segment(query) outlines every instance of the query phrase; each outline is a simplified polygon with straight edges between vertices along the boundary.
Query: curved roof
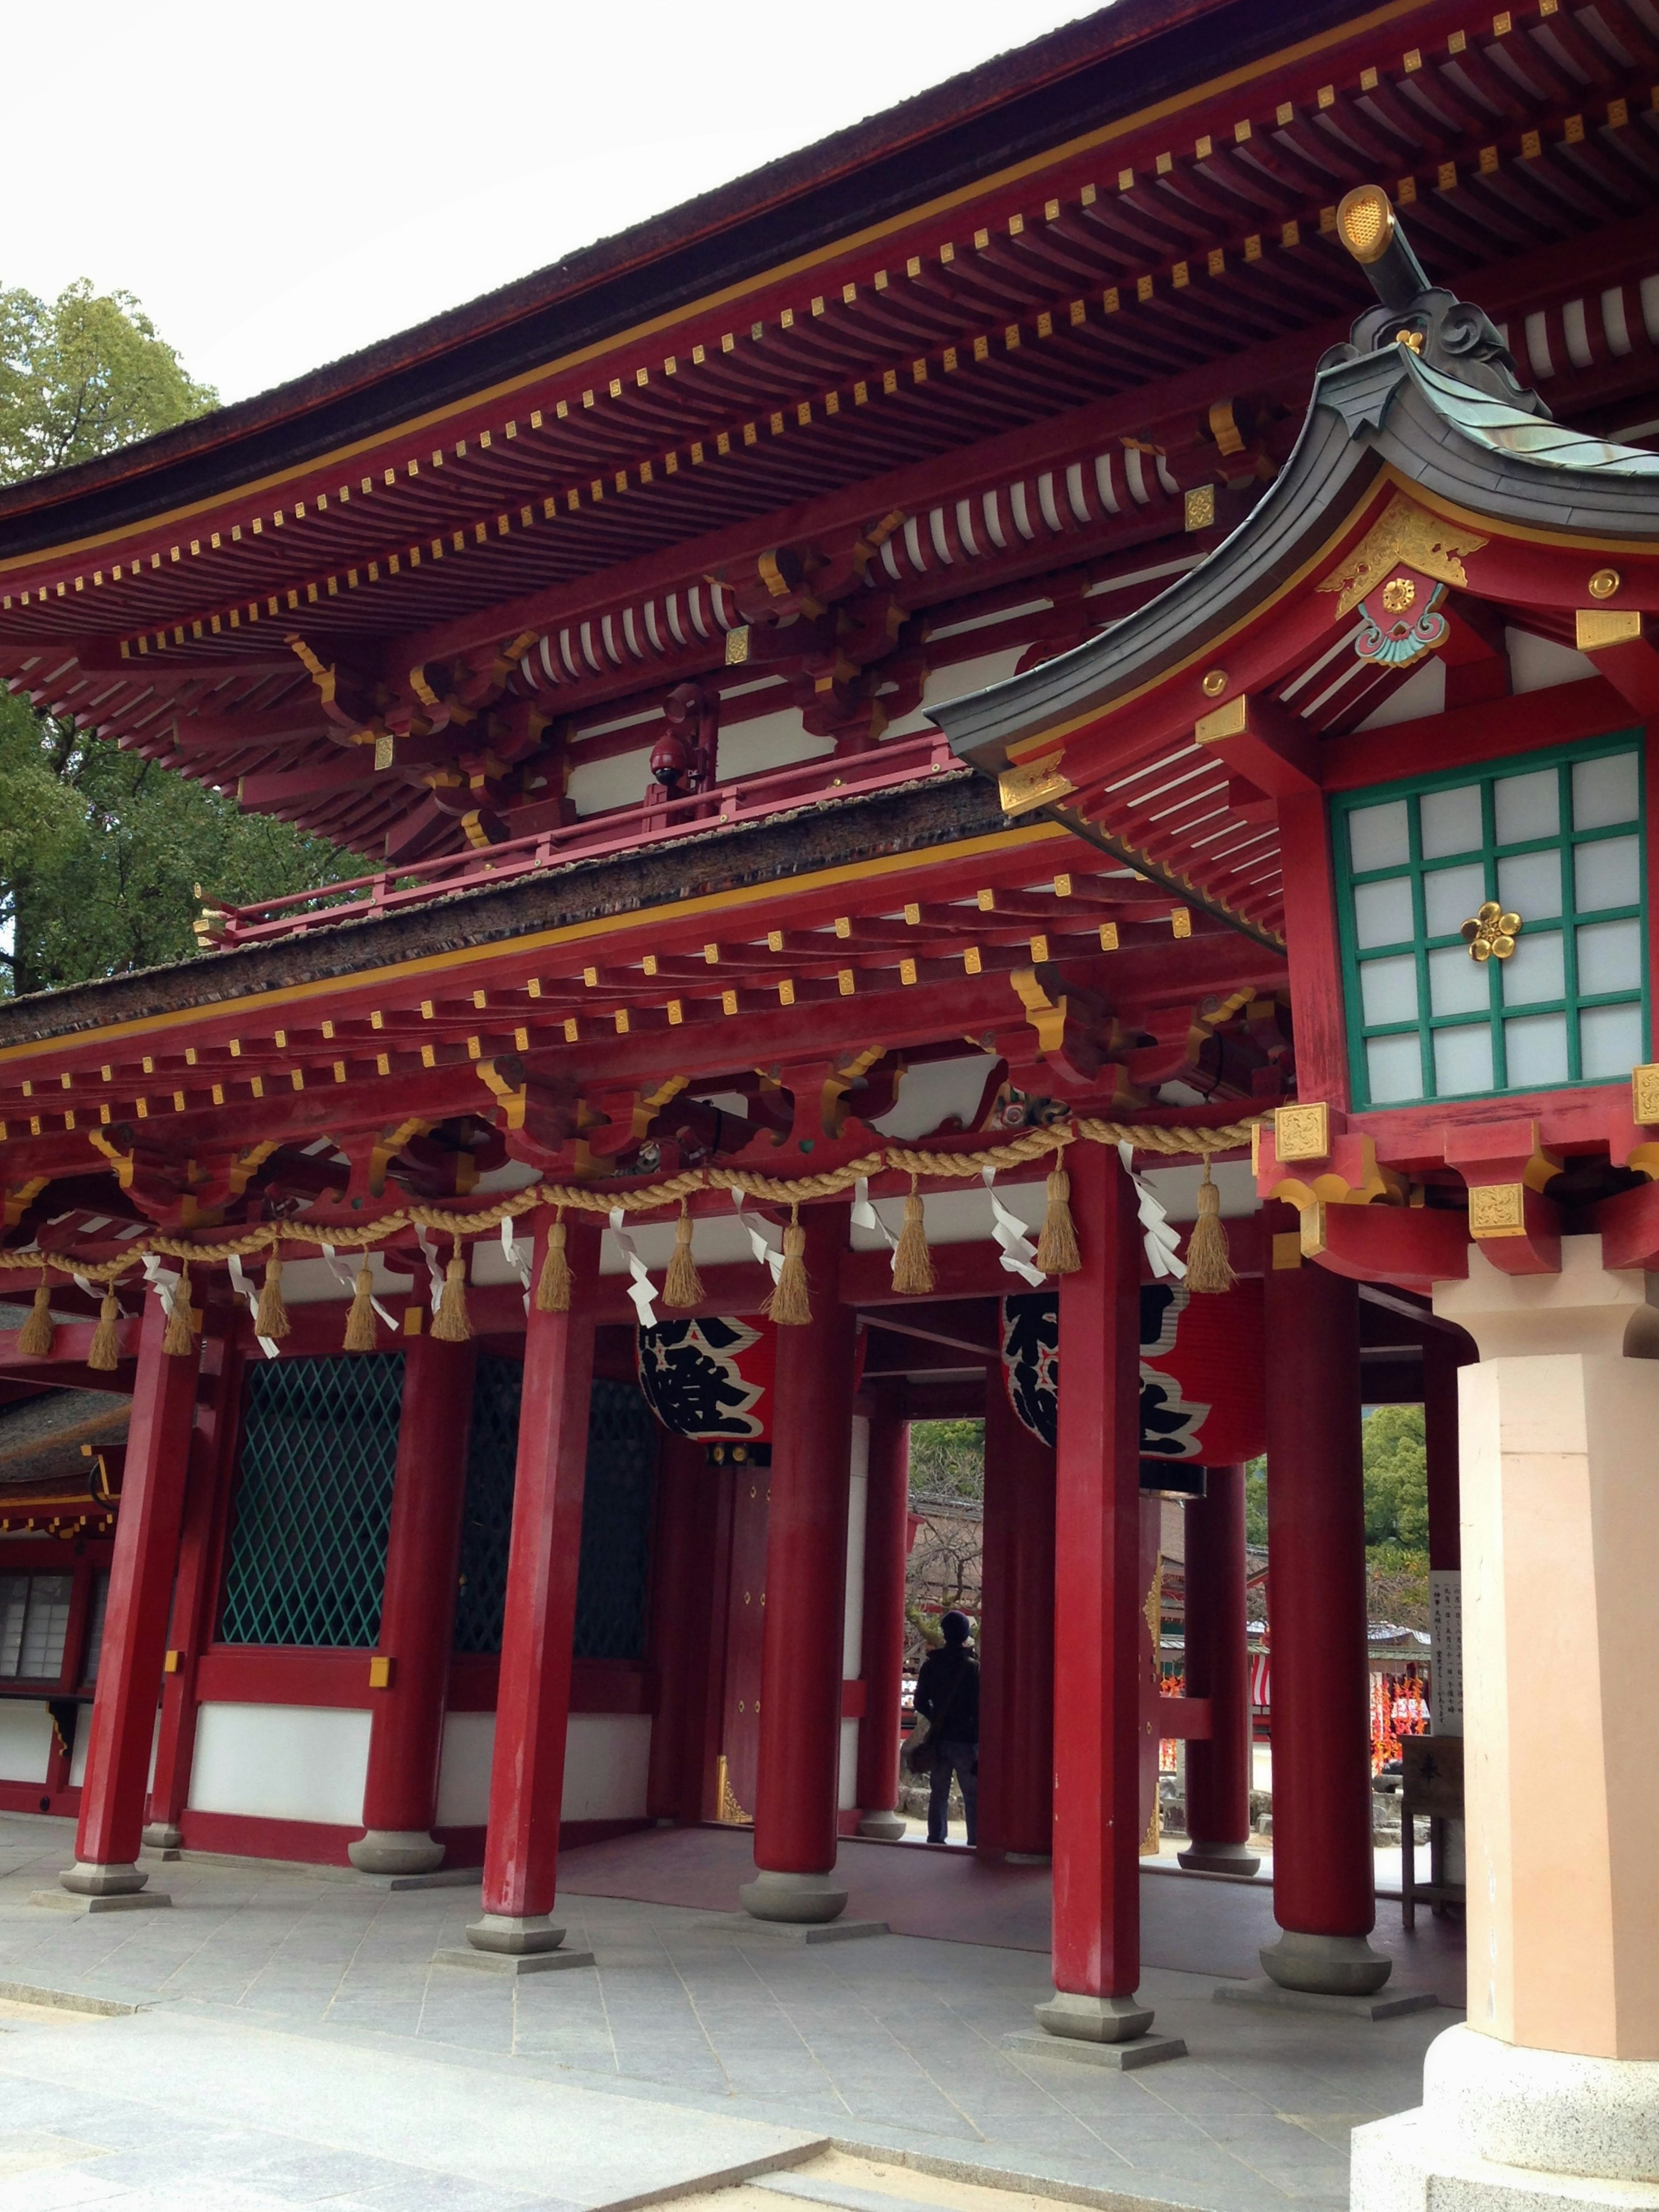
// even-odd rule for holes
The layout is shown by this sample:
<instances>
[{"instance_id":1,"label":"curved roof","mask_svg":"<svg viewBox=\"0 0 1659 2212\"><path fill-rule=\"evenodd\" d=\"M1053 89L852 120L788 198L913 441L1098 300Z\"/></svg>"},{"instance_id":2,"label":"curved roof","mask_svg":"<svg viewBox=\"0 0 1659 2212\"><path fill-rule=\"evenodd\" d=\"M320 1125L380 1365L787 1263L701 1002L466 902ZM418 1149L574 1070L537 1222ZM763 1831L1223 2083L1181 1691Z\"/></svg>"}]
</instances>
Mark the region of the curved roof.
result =
<instances>
[{"instance_id":1,"label":"curved roof","mask_svg":"<svg viewBox=\"0 0 1659 2212\"><path fill-rule=\"evenodd\" d=\"M1193 82L1192 21L1212 17L1205 44L1217 71L1349 15L1352 0L1121 0L787 157L572 254L516 282L286 384L100 459L0 490L0 559L126 524L179 501L211 495L278 467L357 441L758 274L963 186Z\"/></svg>"},{"instance_id":2,"label":"curved roof","mask_svg":"<svg viewBox=\"0 0 1659 2212\"><path fill-rule=\"evenodd\" d=\"M1508 405L1440 373L1401 344L1322 370L1299 441L1273 488L1225 541L1157 599L1097 638L1025 673L931 711L958 755L990 771L1006 765L1010 745L1111 708L1121 697L1194 656L1297 575L1335 536L1386 469L1448 506L1526 532L1659 544L1659 455L1592 438Z\"/></svg>"}]
</instances>

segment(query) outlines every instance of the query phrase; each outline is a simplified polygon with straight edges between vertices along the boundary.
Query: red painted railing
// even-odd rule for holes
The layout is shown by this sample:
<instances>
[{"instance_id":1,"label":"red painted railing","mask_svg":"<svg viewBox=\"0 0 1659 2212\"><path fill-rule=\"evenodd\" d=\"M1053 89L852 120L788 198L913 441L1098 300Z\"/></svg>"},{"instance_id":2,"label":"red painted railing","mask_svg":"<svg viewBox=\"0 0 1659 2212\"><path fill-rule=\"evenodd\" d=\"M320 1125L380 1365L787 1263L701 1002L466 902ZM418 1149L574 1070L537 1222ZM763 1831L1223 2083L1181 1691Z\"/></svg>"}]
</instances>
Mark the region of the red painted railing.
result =
<instances>
[{"instance_id":1,"label":"red painted railing","mask_svg":"<svg viewBox=\"0 0 1659 2212\"><path fill-rule=\"evenodd\" d=\"M204 945L236 945L280 939L346 921L399 911L456 890L497 884L569 861L646 850L704 831L763 820L808 805L891 788L959 767L943 733L936 732L843 757L835 757L719 784L708 792L683 798L654 799L495 846L452 854L246 906L208 908L197 928Z\"/></svg>"}]
</instances>

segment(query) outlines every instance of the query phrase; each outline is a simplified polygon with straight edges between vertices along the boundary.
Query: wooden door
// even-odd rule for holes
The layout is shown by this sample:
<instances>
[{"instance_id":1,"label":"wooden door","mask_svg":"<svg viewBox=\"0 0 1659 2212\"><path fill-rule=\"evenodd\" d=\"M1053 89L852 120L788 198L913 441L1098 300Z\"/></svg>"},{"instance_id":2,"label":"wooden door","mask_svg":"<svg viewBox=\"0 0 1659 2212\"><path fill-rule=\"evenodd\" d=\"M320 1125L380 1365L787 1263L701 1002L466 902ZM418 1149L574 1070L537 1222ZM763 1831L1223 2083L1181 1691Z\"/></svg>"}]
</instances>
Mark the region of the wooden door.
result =
<instances>
[{"instance_id":1,"label":"wooden door","mask_svg":"<svg viewBox=\"0 0 1659 2212\"><path fill-rule=\"evenodd\" d=\"M756 1800L770 1475L768 1469L735 1468L727 1601L727 1623L721 1745L725 1782L719 1816L722 1820L750 1820Z\"/></svg>"}]
</instances>

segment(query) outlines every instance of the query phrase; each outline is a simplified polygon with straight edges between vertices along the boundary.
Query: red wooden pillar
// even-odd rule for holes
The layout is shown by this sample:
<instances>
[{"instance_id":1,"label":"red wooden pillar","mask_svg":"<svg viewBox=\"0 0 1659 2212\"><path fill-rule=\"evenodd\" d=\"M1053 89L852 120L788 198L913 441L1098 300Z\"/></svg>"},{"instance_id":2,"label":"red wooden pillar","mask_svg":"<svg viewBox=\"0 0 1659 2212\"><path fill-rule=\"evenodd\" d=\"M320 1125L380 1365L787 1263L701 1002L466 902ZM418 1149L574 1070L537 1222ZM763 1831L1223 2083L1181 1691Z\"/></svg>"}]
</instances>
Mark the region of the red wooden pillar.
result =
<instances>
[{"instance_id":1,"label":"red wooden pillar","mask_svg":"<svg viewBox=\"0 0 1659 2212\"><path fill-rule=\"evenodd\" d=\"M811 1322L778 1332L762 1675L762 1700L754 1843L757 1878L739 1891L744 1908L760 1919L820 1922L834 1919L846 1906L847 1893L835 1884L847 1537L855 1327L854 1310L839 1304L839 1261L847 1243L848 1206L819 1203L802 1213Z\"/></svg>"},{"instance_id":2,"label":"red wooden pillar","mask_svg":"<svg viewBox=\"0 0 1659 2212\"><path fill-rule=\"evenodd\" d=\"M904 1645L910 1435L894 1391L878 1389L870 1423L864 1564L860 1672L866 1686L865 1712L860 1723L857 1788L860 1835L894 1840L904 1833L904 1819L897 1813L900 1714Z\"/></svg>"},{"instance_id":3,"label":"red wooden pillar","mask_svg":"<svg viewBox=\"0 0 1659 2212\"><path fill-rule=\"evenodd\" d=\"M161 1347L167 1319L159 1296L144 1296L130 1429L73 1867L59 1876L65 1889L103 1901L138 1895L149 1876L137 1866L163 1669L198 1388L202 1340L196 1336L188 1356L170 1356ZM155 1894L147 1902L171 1901Z\"/></svg>"},{"instance_id":4,"label":"red wooden pillar","mask_svg":"<svg viewBox=\"0 0 1659 2212\"><path fill-rule=\"evenodd\" d=\"M659 1459L657 1517L653 1554L651 1653L653 1674L658 1686L647 1784L647 1812L659 1822L695 1824L715 1810L722 1684L717 1676L713 1594L717 1585L722 1471L708 1467L705 1445L665 1434Z\"/></svg>"},{"instance_id":5,"label":"red wooden pillar","mask_svg":"<svg viewBox=\"0 0 1659 2212\"><path fill-rule=\"evenodd\" d=\"M1375 1922L1368 1692L1358 1285L1313 1264L1299 1261L1286 1233L1265 1279L1273 1805L1274 1911L1283 1935L1260 1954L1267 1974L1283 1986L1332 1994L1366 1995L1388 1979L1391 1962L1366 1942ZM1296 1218L1287 1206L1269 1206L1268 1232L1291 1231Z\"/></svg>"},{"instance_id":6,"label":"red wooden pillar","mask_svg":"<svg viewBox=\"0 0 1659 2212\"><path fill-rule=\"evenodd\" d=\"M371 1732L362 1814L365 1835L347 1847L353 1865L368 1873L404 1875L433 1870L442 1863L445 1848L433 1838L457 1589L476 1353L472 1345L446 1342L423 1334L406 1342L398 1440L377 1651L386 1679L371 1687Z\"/></svg>"},{"instance_id":7,"label":"red wooden pillar","mask_svg":"<svg viewBox=\"0 0 1659 2212\"><path fill-rule=\"evenodd\" d=\"M208 1304L200 1358L203 1376L209 1380L191 1437L155 1763L149 1795L148 1824L142 1833L144 1845L175 1856L184 1841L180 1824L188 1799L197 1714L196 1680L203 1650L212 1632L218 1531L230 1483L239 1425L243 1358L238 1346L240 1307Z\"/></svg>"},{"instance_id":8,"label":"red wooden pillar","mask_svg":"<svg viewBox=\"0 0 1659 2212\"><path fill-rule=\"evenodd\" d=\"M1115 2045L1144 2036L1154 2014L1135 1997L1139 1975L1139 1875L1142 1664L1141 1501L1139 1483L1139 1242L1134 1189L1110 1150L1080 1141L1066 1152L1083 1266L1060 1284L1054 1635L1065 1682L1054 1710L1053 1960L1056 1995L1035 2013L1048 2033ZM1182 2045L1170 2038L1163 2050L1177 2056Z\"/></svg>"},{"instance_id":9,"label":"red wooden pillar","mask_svg":"<svg viewBox=\"0 0 1659 2212\"><path fill-rule=\"evenodd\" d=\"M528 1316L483 1893L483 1916L466 1930L474 1950L508 1962L558 1952L564 1931L553 1922L573 1657L573 1644L593 1358L600 1231L580 1216L568 1224L568 1256L574 1283L570 1311ZM551 1217L544 1208L538 1220L532 1280L539 1281ZM589 1963L591 1954L562 1953L559 1963Z\"/></svg>"},{"instance_id":10,"label":"red wooden pillar","mask_svg":"<svg viewBox=\"0 0 1659 2212\"><path fill-rule=\"evenodd\" d=\"M1188 1849L1178 1855L1184 1869L1249 1875L1256 1872L1260 1857L1249 1849L1251 1717L1247 1634L1245 1525L1245 1468L1237 1465L1206 1468L1205 1496L1189 1499L1184 1507L1186 1609L1186 1695L1211 1700L1211 1735L1185 1746Z\"/></svg>"},{"instance_id":11,"label":"red wooden pillar","mask_svg":"<svg viewBox=\"0 0 1659 2212\"><path fill-rule=\"evenodd\" d=\"M1013 1413L999 1361L988 1372L986 1399L980 1776L978 1834L980 1852L1023 1860L1047 1858L1051 1852L1054 1805L1055 1455Z\"/></svg>"}]
</instances>

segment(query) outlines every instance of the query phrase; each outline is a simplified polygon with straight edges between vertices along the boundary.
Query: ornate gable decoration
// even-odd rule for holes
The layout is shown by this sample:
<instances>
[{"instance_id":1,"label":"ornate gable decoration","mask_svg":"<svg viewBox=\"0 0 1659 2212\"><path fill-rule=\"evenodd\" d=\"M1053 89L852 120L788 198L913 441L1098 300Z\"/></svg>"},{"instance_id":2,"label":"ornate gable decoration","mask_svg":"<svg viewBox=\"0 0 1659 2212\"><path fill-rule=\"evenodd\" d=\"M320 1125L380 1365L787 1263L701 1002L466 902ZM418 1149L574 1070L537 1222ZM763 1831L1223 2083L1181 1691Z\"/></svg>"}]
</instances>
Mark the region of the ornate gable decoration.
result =
<instances>
[{"instance_id":1,"label":"ornate gable decoration","mask_svg":"<svg viewBox=\"0 0 1659 2212\"><path fill-rule=\"evenodd\" d=\"M1468 583L1462 559L1483 549L1488 539L1436 518L1397 491L1382 515L1352 552L1316 586L1320 592L1340 592L1338 616L1348 615L1379 586L1392 580L1391 571L1403 567L1443 585L1463 589Z\"/></svg>"}]
</instances>

